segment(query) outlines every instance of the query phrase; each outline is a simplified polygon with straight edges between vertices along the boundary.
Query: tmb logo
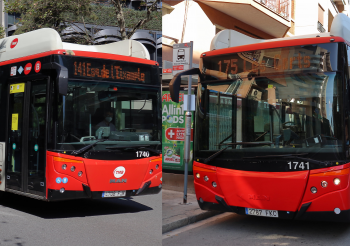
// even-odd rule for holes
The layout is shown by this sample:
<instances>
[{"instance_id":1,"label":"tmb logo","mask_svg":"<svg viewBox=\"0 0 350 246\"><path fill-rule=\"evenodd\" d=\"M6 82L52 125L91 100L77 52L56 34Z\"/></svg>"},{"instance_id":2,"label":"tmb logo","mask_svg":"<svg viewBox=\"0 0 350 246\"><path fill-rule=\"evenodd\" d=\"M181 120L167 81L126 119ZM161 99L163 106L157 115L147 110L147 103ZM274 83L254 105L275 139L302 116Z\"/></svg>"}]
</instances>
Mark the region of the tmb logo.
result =
<instances>
[{"instance_id":1,"label":"tmb logo","mask_svg":"<svg viewBox=\"0 0 350 246\"><path fill-rule=\"evenodd\" d=\"M116 168L113 173L114 173L115 178L121 178L125 173L125 168L122 166L120 166Z\"/></svg>"},{"instance_id":2,"label":"tmb logo","mask_svg":"<svg viewBox=\"0 0 350 246\"><path fill-rule=\"evenodd\" d=\"M18 43L18 38L16 38L11 42L10 47L11 49L15 47Z\"/></svg>"},{"instance_id":3,"label":"tmb logo","mask_svg":"<svg viewBox=\"0 0 350 246\"><path fill-rule=\"evenodd\" d=\"M31 63L27 63L24 68L24 74L27 75L29 74L32 68L32 64Z\"/></svg>"}]
</instances>

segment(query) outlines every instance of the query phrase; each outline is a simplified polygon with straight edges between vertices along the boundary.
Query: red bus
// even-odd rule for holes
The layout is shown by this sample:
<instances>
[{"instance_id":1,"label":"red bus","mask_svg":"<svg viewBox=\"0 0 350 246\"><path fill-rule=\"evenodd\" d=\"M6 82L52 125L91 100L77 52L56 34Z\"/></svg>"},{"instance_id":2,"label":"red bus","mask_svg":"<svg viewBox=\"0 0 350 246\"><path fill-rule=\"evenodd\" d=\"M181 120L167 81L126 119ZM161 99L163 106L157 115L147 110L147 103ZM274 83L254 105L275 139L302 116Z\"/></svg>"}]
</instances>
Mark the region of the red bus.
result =
<instances>
[{"instance_id":1,"label":"red bus","mask_svg":"<svg viewBox=\"0 0 350 246\"><path fill-rule=\"evenodd\" d=\"M170 84L173 100L177 100L178 87L180 75L199 74L200 80L197 91L194 142L194 159L193 170L195 190L199 206L205 210L229 211L244 215L264 216L288 219L343 221L350 221L350 196L349 179L350 157L349 151L350 107L350 84L349 80L350 34L346 26L350 26L350 19L343 14L338 14L334 19L330 33L269 40L242 39L240 35L233 31L220 32L214 39L212 46L228 44L227 34L239 38L230 40L240 45L229 44L231 47L213 50L202 54L199 69L193 69L178 75Z\"/></svg>"},{"instance_id":2,"label":"red bus","mask_svg":"<svg viewBox=\"0 0 350 246\"><path fill-rule=\"evenodd\" d=\"M15 36L8 37L0 40L0 111L4 118L0 123L0 189L2 194L9 192L46 201L53 201L84 198L126 197L159 193L162 185L161 144L161 104L159 68L157 62L149 60L149 53L141 43L129 40L104 45L88 46L64 43L56 31L46 28Z\"/></svg>"}]
</instances>

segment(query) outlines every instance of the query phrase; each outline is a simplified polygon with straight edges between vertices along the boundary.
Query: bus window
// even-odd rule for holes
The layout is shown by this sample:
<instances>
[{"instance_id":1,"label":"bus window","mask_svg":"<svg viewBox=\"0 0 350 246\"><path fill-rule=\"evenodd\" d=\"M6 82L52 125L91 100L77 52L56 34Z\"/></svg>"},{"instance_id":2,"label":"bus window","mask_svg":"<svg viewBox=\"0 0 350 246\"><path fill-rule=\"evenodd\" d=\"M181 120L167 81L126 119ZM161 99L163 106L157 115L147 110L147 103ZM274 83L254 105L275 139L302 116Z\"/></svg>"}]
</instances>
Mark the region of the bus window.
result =
<instances>
[{"instance_id":1,"label":"bus window","mask_svg":"<svg viewBox=\"0 0 350 246\"><path fill-rule=\"evenodd\" d=\"M115 144L119 141L127 141L151 144L159 144L160 136L158 122L158 109L156 105L159 99L158 89L139 89L134 85L123 86L112 83L88 82L83 83L79 82L70 81L67 96L63 97L62 103L58 106L59 116L59 127L58 142L59 148L68 150L79 149L85 144L89 144L96 139L102 139L104 144L99 144L98 148L104 148L111 144Z\"/></svg>"}]
</instances>

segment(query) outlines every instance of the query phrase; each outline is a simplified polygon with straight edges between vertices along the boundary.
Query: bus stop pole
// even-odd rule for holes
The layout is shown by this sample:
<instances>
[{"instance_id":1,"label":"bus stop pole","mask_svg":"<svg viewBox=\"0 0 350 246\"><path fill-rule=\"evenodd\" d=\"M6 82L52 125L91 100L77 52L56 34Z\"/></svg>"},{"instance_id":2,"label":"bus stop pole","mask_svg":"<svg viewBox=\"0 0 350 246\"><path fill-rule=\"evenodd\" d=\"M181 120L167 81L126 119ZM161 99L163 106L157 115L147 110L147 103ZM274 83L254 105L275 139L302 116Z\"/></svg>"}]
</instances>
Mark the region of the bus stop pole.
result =
<instances>
[{"instance_id":1,"label":"bus stop pole","mask_svg":"<svg viewBox=\"0 0 350 246\"><path fill-rule=\"evenodd\" d=\"M184 157L184 162L185 166L184 171L184 189L183 204L187 204L187 193L188 173L188 164L190 160L190 154L191 134L191 121L192 117L191 108L191 101L192 81L192 76L190 75L188 79L188 86L187 107L187 111L185 115L185 136ZM190 52L189 69L193 68L192 67L193 49L193 41L191 41L190 44Z\"/></svg>"}]
</instances>

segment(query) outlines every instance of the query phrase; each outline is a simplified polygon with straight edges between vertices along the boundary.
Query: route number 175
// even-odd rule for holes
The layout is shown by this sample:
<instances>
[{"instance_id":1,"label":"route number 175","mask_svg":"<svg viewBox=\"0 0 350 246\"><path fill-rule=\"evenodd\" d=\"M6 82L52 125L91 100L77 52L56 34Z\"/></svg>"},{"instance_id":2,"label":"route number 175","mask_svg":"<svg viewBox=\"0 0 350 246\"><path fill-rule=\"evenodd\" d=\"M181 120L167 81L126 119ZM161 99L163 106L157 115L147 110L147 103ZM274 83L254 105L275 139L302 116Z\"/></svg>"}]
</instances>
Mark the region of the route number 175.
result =
<instances>
[{"instance_id":1,"label":"route number 175","mask_svg":"<svg viewBox=\"0 0 350 246\"><path fill-rule=\"evenodd\" d=\"M289 162L288 161L289 169L295 169L293 170L299 169L303 169L301 170L307 169L308 171L309 167L309 162Z\"/></svg>"}]
</instances>

